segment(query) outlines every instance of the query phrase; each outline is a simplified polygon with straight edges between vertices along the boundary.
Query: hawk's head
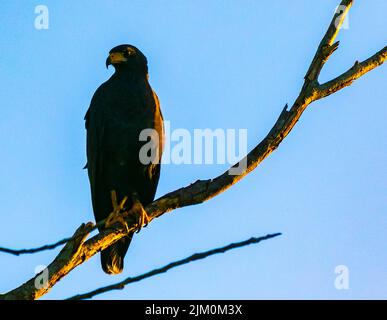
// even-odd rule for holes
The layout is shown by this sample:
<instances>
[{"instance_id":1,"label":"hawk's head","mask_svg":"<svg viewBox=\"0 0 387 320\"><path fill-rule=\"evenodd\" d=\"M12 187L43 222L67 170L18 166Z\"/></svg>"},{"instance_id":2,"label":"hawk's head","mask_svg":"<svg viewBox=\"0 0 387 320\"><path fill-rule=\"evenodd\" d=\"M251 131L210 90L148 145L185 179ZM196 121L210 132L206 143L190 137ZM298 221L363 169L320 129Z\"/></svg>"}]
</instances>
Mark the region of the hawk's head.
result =
<instances>
[{"instance_id":1,"label":"hawk's head","mask_svg":"<svg viewBox=\"0 0 387 320\"><path fill-rule=\"evenodd\" d=\"M138 71L147 73L147 60L145 56L139 49L134 46L125 44L114 47L110 50L108 58L106 60L106 67L108 68L109 65L113 65L116 70L125 70Z\"/></svg>"}]
</instances>

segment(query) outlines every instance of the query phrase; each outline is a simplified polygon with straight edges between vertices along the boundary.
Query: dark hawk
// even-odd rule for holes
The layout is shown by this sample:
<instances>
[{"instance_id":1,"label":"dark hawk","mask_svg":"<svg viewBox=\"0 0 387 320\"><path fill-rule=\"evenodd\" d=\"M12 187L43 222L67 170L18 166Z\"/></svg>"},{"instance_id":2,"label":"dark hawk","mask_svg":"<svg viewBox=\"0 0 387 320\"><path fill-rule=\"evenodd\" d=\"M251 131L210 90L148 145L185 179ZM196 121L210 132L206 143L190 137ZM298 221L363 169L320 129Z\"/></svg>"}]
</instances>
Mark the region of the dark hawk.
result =
<instances>
[{"instance_id":1,"label":"dark hawk","mask_svg":"<svg viewBox=\"0 0 387 320\"><path fill-rule=\"evenodd\" d=\"M106 67L113 65L116 72L104 83L95 92L85 117L87 133L87 165L94 215L97 222L106 219L106 224L98 228L102 231L119 219L119 215L125 212L129 214L140 211L139 218L139 229L148 220L143 208L154 200L160 174L160 164L163 146L164 128L158 98L148 82L148 72L147 59L141 51L132 45L120 45L111 50L106 61ZM123 270L124 258L134 233L130 234L101 252L101 262L103 270L109 274L118 274ZM145 133L145 138L139 136ZM134 206L138 208L133 211Z\"/></svg>"}]
</instances>

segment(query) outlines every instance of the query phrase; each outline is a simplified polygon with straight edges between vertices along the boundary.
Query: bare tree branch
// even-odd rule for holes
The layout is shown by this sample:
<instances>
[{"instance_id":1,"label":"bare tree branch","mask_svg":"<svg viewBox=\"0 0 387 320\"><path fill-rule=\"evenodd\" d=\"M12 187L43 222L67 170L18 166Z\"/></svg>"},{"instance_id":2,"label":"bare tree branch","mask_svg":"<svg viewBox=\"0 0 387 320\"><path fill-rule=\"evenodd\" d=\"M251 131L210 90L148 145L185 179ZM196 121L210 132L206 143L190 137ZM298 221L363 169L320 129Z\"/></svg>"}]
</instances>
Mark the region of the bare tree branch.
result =
<instances>
[{"instance_id":1,"label":"bare tree branch","mask_svg":"<svg viewBox=\"0 0 387 320\"><path fill-rule=\"evenodd\" d=\"M186 264L199 260L204 259L212 255L220 253L224 253L230 250L253 244L279 236L282 233L276 233L274 234L269 234L265 236L256 238L257 237L253 237L247 240L231 244L218 248L194 254L186 258L176 261L170 263L164 266L145 273L134 277L129 277L122 281L114 284L96 289L87 293L77 295L70 298L67 300L76 300L89 299L97 295L110 291L115 290L119 290L123 289L128 284L140 281L147 278L160 274L164 273L173 268Z\"/></svg>"},{"instance_id":2,"label":"bare tree branch","mask_svg":"<svg viewBox=\"0 0 387 320\"><path fill-rule=\"evenodd\" d=\"M221 193L236 183L253 170L269 155L273 152L293 128L309 104L343 88L374 68L382 64L386 59L386 51L383 49L370 58L345 73L339 77L323 85L319 85L318 76L324 64L330 56L338 47L338 43L334 43L340 27L353 1L349 0L343 0L318 48L315 56L306 74L304 84L298 97L290 109L284 108L275 124L266 137L237 164L230 169L238 167L242 169L239 175L230 175L229 170L214 179L199 180L188 186L169 193L153 202L145 208L151 220L175 209L204 202ZM104 231L84 242L79 242L73 239L65 247L48 267L49 275L48 287L44 290L35 288L29 285L35 281L35 277L19 287L0 297L4 299L35 299L46 293L54 284L76 267L98 252L106 248L130 232L135 230L137 222L128 216L127 221L130 228L126 229L119 226ZM78 249L71 251L65 249L69 247Z\"/></svg>"},{"instance_id":3,"label":"bare tree branch","mask_svg":"<svg viewBox=\"0 0 387 320\"><path fill-rule=\"evenodd\" d=\"M332 94L342 89L343 88L352 84L352 82L359 78L366 73L379 66L384 63L387 58L387 45L384 48L366 60L360 63L356 61L352 68L347 71L334 79L319 86L319 95L321 99Z\"/></svg>"},{"instance_id":4,"label":"bare tree branch","mask_svg":"<svg viewBox=\"0 0 387 320\"><path fill-rule=\"evenodd\" d=\"M13 300L33 300L38 298L48 292L49 289L65 275L66 266L68 268L72 266L81 253L81 249L85 239L88 235L90 231L95 226L91 223L81 225L75 232L71 241L69 241L50 265L49 269L49 278L47 283L41 287L36 287L36 282L41 273L40 273L25 283L21 286L22 290L15 289L4 295L0 295L0 299Z\"/></svg>"},{"instance_id":5,"label":"bare tree branch","mask_svg":"<svg viewBox=\"0 0 387 320\"><path fill-rule=\"evenodd\" d=\"M26 249L15 249L3 247L0 247L0 252L2 252L18 256L24 254L31 254L43 251L50 250L54 249L74 239L74 235L63 239L51 244L43 245L38 247ZM104 225L106 220L106 219L100 221L88 230L88 234L95 230L100 226Z\"/></svg>"},{"instance_id":6,"label":"bare tree branch","mask_svg":"<svg viewBox=\"0 0 387 320\"><path fill-rule=\"evenodd\" d=\"M343 0L338 7L327 30L327 31L320 43L312 62L306 74L305 78L306 82L313 82L317 81L319 75L325 63L329 58L334 51L338 48L339 42L334 43L334 42L343 23L348 12L352 5L353 0Z\"/></svg>"},{"instance_id":7,"label":"bare tree branch","mask_svg":"<svg viewBox=\"0 0 387 320\"><path fill-rule=\"evenodd\" d=\"M18 256L24 254L29 254L36 253L41 251L50 250L55 248L66 243L71 240L72 240L72 237L68 237L70 238L65 238L52 244L49 244L34 248L26 249L14 249L2 247L0 247L0 252L8 253L14 255Z\"/></svg>"}]
</instances>

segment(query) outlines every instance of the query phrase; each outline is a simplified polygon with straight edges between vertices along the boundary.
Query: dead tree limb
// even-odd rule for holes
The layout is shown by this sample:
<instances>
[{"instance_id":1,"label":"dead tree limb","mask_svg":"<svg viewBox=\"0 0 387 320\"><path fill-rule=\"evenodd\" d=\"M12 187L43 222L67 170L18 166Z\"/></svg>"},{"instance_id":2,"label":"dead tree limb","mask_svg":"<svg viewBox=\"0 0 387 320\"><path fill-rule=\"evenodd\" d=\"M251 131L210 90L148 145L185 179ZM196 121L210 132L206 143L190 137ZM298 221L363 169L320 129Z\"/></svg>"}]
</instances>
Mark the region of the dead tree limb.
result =
<instances>
[{"instance_id":1,"label":"dead tree limb","mask_svg":"<svg viewBox=\"0 0 387 320\"><path fill-rule=\"evenodd\" d=\"M252 244L256 244L261 242L281 235L281 233L276 233L274 234L269 234L265 236L261 237L253 237L247 240L230 244L219 248L213 249L207 251L194 254L186 258L176 261L170 263L164 266L150 271L135 277L129 277L115 284L110 285L96 289L87 293L77 295L70 298L67 300L78 300L89 299L95 296L109 291L116 290L122 290L128 284L140 281L145 279L165 272L176 267L196 261L204 259L215 254L224 253L230 250L247 246Z\"/></svg>"},{"instance_id":2,"label":"dead tree limb","mask_svg":"<svg viewBox=\"0 0 387 320\"><path fill-rule=\"evenodd\" d=\"M334 42L343 21L354 0L343 0L333 18L324 37L321 42L306 75L304 84L299 95L290 109L286 106L282 111L278 119L268 134L248 155L232 168L247 166L237 175L230 175L229 170L214 179L199 180L188 186L169 193L153 202L145 208L151 221L167 212L179 208L204 202L221 193L236 183L253 170L269 155L276 149L293 128L308 105L337 91L349 85L358 78L382 64L387 59L387 47L385 47L367 60L355 64L351 69L334 79L322 85L318 84L318 77L324 65L331 55L338 47L338 42ZM71 240L48 267L49 277L47 288L43 289L38 289L33 286L36 276L24 284L0 297L4 299L36 299L44 294L58 281L80 264L87 260L95 254L109 246L136 228L136 222L128 218L129 230L125 230L120 226L104 231L84 242L83 241L87 235L89 224L80 228L77 232L82 235Z\"/></svg>"}]
</instances>

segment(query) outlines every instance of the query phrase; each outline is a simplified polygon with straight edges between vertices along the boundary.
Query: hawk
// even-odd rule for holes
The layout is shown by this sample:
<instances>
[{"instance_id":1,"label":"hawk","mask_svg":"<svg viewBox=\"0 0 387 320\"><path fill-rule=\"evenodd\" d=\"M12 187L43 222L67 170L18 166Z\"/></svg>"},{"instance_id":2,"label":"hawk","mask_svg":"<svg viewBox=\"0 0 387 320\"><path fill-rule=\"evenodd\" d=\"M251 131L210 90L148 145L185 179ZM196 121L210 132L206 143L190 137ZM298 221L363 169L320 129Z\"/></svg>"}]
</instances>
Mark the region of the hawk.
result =
<instances>
[{"instance_id":1,"label":"hawk","mask_svg":"<svg viewBox=\"0 0 387 320\"><path fill-rule=\"evenodd\" d=\"M152 89L148 81L148 70L147 59L139 49L131 45L123 44L110 50L106 63L107 69L111 64L115 69L114 74L95 91L88 110L85 116L85 124L87 132L87 166L94 215L97 223L106 219L106 223L98 228L101 232L119 219L121 212L131 213L140 211L139 228L147 222L147 215L143 208L154 200L160 174L160 166L164 136L163 119L157 95ZM124 263L124 258L133 236L132 232L101 252L101 264L104 271L109 274L117 274L123 271ZM141 153L145 145L153 142L150 151L153 155L150 162L149 152ZM145 140L139 138L144 129L154 133ZM137 204L137 210L131 211Z\"/></svg>"}]
</instances>

